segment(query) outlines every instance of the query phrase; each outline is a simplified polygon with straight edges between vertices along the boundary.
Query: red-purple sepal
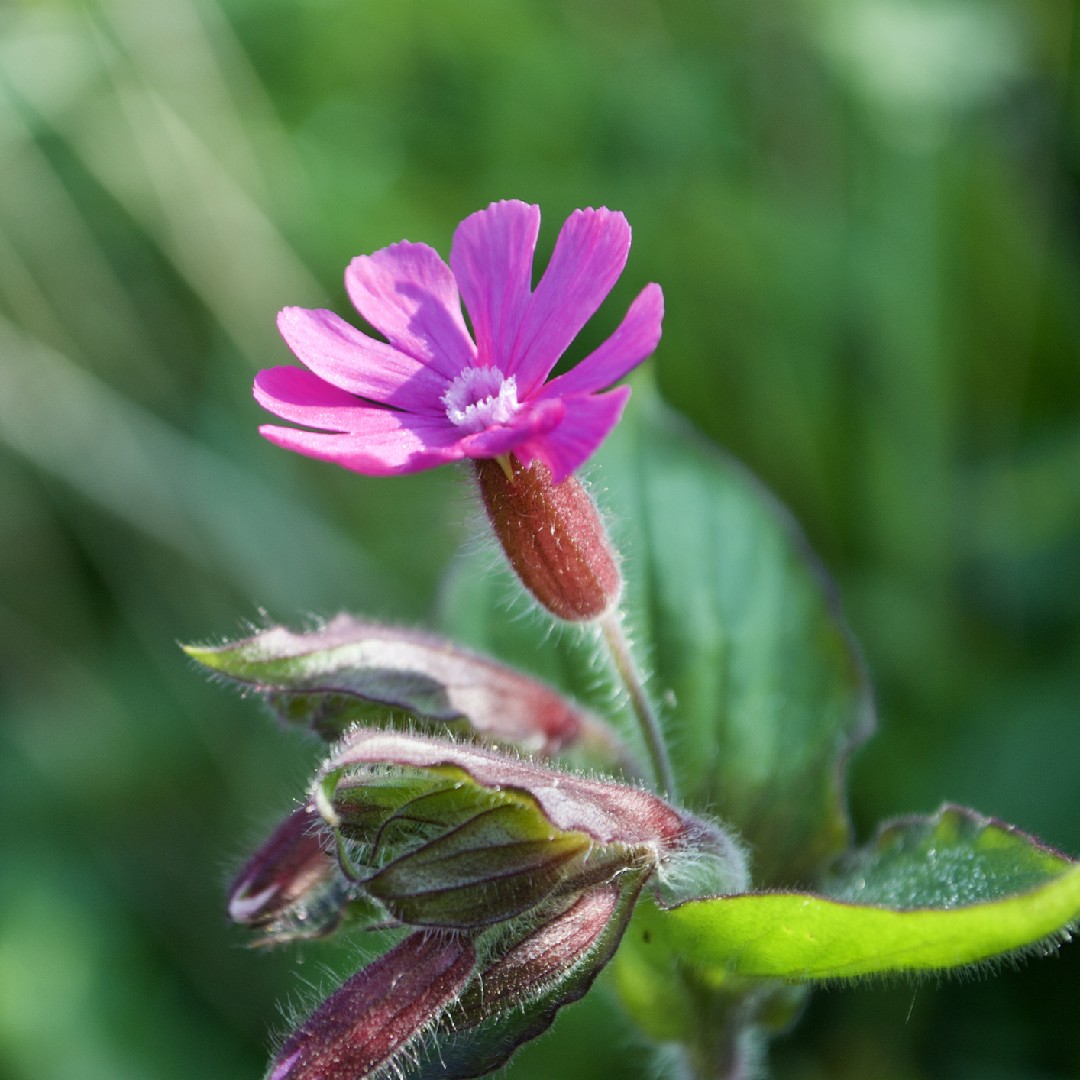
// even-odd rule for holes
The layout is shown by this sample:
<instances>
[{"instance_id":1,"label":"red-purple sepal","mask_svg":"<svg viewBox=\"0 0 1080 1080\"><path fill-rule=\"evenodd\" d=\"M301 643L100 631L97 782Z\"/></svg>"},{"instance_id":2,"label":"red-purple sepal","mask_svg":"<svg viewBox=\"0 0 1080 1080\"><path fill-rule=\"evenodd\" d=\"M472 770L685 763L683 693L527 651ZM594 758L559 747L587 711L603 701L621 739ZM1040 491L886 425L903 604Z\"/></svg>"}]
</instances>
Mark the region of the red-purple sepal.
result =
<instances>
[{"instance_id":1,"label":"red-purple sepal","mask_svg":"<svg viewBox=\"0 0 1080 1080\"><path fill-rule=\"evenodd\" d=\"M475 969L476 955L472 940L461 934L416 932L348 980L320 1006L282 1045L266 1080L364 1080L413 1051L466 986Z\"/></svg>"},{"instance_id":2,"label":"red-purple sepal","mask_svg":"<svg viewBox=\"0 0 1080 1080\"><path fill-rule=\"evenodd\" d=\"M313 805L307 804L289 814L251 857L235 879L228 896L228 915L235 922L254 927L265 927L287 918L289 913L303 907L305 914L318 912L323 918L308 921L312 933L302 936L317 936L325 921L328 933L338 923L340 906L328 901L331 893L339 891L340 879L332 835Z\"/></svg>"}]
</instances>

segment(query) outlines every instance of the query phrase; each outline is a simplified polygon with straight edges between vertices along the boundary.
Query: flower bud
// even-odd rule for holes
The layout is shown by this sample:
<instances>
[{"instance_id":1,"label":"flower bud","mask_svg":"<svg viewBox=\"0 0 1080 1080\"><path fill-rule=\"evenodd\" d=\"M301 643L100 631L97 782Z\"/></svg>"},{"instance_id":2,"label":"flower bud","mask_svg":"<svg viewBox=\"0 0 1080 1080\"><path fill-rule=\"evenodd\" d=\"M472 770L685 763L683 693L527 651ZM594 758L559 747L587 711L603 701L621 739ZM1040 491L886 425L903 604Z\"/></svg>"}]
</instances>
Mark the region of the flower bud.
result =
<instances>
[{"instance_id":1,"label":"flower bud","mask_svg":"<svg viewBox=\"0 0 1080 1080\"><path fill-rule=\"evenodd\" d=\"M385 718L391 710L424 721L465 726L489 738L512 742L526 750L553 754L574 743L588 742L616 756L615 736L594 717L550 687L532 677L434 635L399 629L341 614L317 629L299 634L279 626L265 629L249 638L214 647L185 646L186 653L208 669L262 694L278 717L287 723L307 726L328 740L338 738L353 722Z\"/></svg>"},{"instance_id":2,"label":"flower bud","mask_svg":"<svg viewBox=\"0 0 1080 1080\"><path fill-rule=\"evenodd\" d=\"M702 823L646 791L612 781L594 779L554 769L495 750L426 736L359 728L349 734L324 767L313 789L313 799L344 842L343 852L356 887L398 921L415 926L473 929L511 920L551 900L575 894L629 871L665 871L701 847Z\"/></svg>"},{"instance_id":3,"label":"flower bud","mask_svg":"<svg viewBox=\"0 0 1080 1080\"><path fill-rule=\"evenodd\" d=\"M527 590L554 616L570 623L598 619L615 607L621 594L622 579L615 550L611 544L596 505L580 481L572 475L558 485L552 483L549 469L537 460L527 469L511 456L505 469L502 460L483 459L474 462L482 498L491 524L511 566Z\"/></svg>"},{"instance_id":4,"label":"flower bud","mask_svg":"<svg viewBox=\"0 0 1080 1080\"><path fill-rule=\"evenodd\" d=\"M615 952L644 884L654 877L676 888L690 881L688 866L711 860L731 879L721 829L676 809L652 793L614 781L573 774L483 746L398 731L355 728L338 745L316 777L310 800L336 835L340 878L352 890L350 903L367 903L398 923L420 929L347 982L285 1042L268 1080L359 1080L396 1075L465 1080L501 1067L520 1045L548 1028L560 1008L582 996ZM274 891L261 896L259 884L278 881L273 872L243 880L241 915L273 904ZM293 827L278 847L283 853L271 867L294 865L289 852L303 849L307 832Z\"/></svg>"},{"instance_id":5,"label":"flower bud","mask_svg":"<svg viewBox=\"0 0 1080 1080\"><path fill-rule=\"evenodd\" d=\"M595 843L652 848L662 857L695 841L701 824L650 792L611 780L592 778L557 769L493 749L441 738L359 727L343 739L322 769L321 779L353 774L362 790L370 781L362 778L392 766L402 770L426 771L446 786L456 770L478 786L508 795L514 789L530 797L555 829L583 832Z\"/></svg>"},{"instance_id":6,"label":"flower bud","mask_svg":"<svg viewBox=\"0 0 1080 1080\"><path fill-rule=\"evenodd\" d=\"M399 1061L455 1000L472 975L475 964L475 948L469 939L460 935L416 932L344 983L284 1042L267 1080L362 1080Z\"/></svg>"},{"instance_id":7,"label":"flower bud","mask_svg":"<svg viewBox=\"0 0 1080 1080\"><path fill-rule=\"evenodd\" d=\"M492 789L477 784L458 768L419 769L386 763L358 764L330 773L317 790L316 797L347 843L346 854L358 887L396 920L407 925L465 929L506 921L538 905L567 882L593 877L606 862L586 833L555 828L531 796L521 791Z\"/></svg>"},{"instance_id":8,"label":"flower bud","mask_svg":"<svg viewBox=\"0 0 1080 1080\"><path fill-rule=\"evenodd\" d=\"M437 1047L428 1050L431 1069L419 1068L417 1076L456 1080L485 1075L503 1066L521 1044L539 1035L551 1025L559 1009L583 996L615 953L648 873L630 871L576 896L503 936L495 948L488 950L476 976L440 1023Z\"/></svg>"},{"instance_id":9,"label":"flower bud","mask_svg":"<svg viewBox=\"0 0 1080 1080\"><path fill-rule=\"evenodd\" d=\"M310 804L296 810L284 819L243 868L229 892L228 914L233 921L251 926L266 926L297 905L320 898L332 888L338 865L332 854L332 838L314 807ZM320 902L312 907L323 907Z\"/></svg>"},{"instance_id":10,"label":"flower bud","mask_svg":"<svg viewBox=\"0 0 1080 1080\"><path fill-rule=\"evenodd\" d=\"M536 999L567 976L592 949L608 926L619 904L620 890L617 883L609 882L582 893L569 907L542 924L484 970L481 979L470 988L455 1011L455 1020L458 1026L476 1023L488 1017L520 1007L526 1002ZM613 951L616 939L598 967L597 972Z\"/></svg>"},{"instance_id":11,"label":"flower bud","mask_svg":"<svg viewBox=\"0 0 1080 1080\"><path fill-rule=\"evenodd\" d=\"M579 865L590 848L588 836L554 829L535 806L521 800L482 811L449 832L399 857L363 883L367 893L386 907L398 919L406 924L448 927L474 927L505 921L536 906L563 882L576 880L582 871Z\"/></svg>"}]
</instances>

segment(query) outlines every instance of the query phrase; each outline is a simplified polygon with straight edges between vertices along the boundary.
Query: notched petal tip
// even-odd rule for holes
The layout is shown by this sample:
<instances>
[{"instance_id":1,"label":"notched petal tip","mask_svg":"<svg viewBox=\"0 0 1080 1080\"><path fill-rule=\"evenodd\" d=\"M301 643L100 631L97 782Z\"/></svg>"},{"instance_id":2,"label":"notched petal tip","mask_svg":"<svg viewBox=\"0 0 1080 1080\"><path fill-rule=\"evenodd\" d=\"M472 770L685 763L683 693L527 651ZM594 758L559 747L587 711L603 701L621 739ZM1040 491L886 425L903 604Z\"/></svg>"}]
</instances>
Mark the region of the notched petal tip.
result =
<instances>
[{"instance_id":1,"label":"notched petal tip","mask_svg":"<svg viewBox=\"0 0 1080 1080\"><path fill-rule=\"evenodd\" d=\"M529 224L538 223L541 213L539 205L516 199L503 199L492 201L484 208L466 216L459 225L459 229L466 224L473 226L481 225L486 228L495 227L511 222Z\"/></svg>"}]
</instances>

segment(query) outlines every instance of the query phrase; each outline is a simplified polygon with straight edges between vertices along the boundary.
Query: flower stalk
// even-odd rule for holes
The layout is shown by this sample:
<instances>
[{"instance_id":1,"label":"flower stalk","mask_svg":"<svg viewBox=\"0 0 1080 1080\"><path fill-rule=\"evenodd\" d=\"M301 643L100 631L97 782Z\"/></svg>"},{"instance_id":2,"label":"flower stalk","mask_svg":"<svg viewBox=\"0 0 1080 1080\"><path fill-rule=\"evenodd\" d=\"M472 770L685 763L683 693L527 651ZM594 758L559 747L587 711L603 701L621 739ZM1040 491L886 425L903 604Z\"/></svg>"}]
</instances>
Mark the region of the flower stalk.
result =
<instances>
[{"instance_id":1,"label":"flower stalk","mask_svg":"<svg viewBox=\"0 0 1080 1080\"><path fill-rule=\"evenodd\" d=\"M619 612L612 612L601 621L601 633L615 671L627 692L630 705L636 717L658 790L669 798L678 798L673 768L663 735L659 718L645 689L643 675L636 663Z\"/></svg>"}]
</instances>

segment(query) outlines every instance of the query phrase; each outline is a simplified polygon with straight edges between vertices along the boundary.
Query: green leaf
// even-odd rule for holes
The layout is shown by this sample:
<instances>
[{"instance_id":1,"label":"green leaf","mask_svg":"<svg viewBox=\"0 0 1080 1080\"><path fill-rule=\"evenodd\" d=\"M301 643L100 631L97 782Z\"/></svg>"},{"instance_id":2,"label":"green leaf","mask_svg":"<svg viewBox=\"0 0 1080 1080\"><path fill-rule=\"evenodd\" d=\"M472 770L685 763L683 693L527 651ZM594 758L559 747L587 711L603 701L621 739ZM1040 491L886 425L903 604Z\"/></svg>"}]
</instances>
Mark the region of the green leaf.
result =
<instances>
[{"instance_id":1,"label":"green leaf","mask_svg":"<svg viewBox=\"0 0 1080 1080\"><path fill-rule=\"evenodd\" d=\"M667 911L642 905L631 931L639 947L667 950L718 983L736 976L807 981L892 973L947 970L1062 940L1080 916L1080 865L1015 829L956 807L947 807L932 818L902 820L887 826L869 848L854 855L823 896L806 893L761 893L692 901Z\"/></svg>"},{"instance_id":2,"label":"green leaf","mask_svg":"<svg viewBox=\"0 0 1080 1080\"><path fill-rule=\"evenodd\" d=\"M842 777L843 760L872 727L872 704L863 668L824 574L789 516L744 468L702 438L660 403L647 384L639 384L634 403L598 455L596 476L612 515L616 542L623 555L630 632L652 673L649 688L660 702L683 801L708 809L742 832L752 850L754 879L761 884L793 884L815 879L821 867L848 844ZM570 632L538 649L544 631L504 600L515 591L508 574L487 573L482 552L461 562L447 589L444 623L454 634L538 673L600 708L594 655Z\"/></svg>"}]
</instances>

